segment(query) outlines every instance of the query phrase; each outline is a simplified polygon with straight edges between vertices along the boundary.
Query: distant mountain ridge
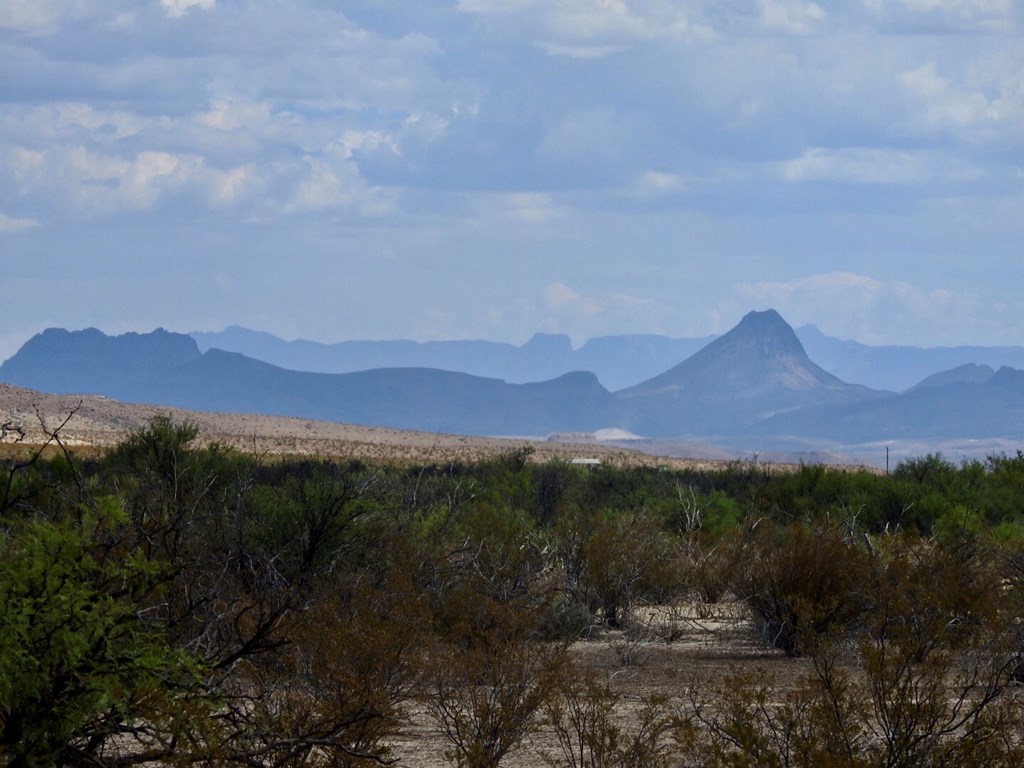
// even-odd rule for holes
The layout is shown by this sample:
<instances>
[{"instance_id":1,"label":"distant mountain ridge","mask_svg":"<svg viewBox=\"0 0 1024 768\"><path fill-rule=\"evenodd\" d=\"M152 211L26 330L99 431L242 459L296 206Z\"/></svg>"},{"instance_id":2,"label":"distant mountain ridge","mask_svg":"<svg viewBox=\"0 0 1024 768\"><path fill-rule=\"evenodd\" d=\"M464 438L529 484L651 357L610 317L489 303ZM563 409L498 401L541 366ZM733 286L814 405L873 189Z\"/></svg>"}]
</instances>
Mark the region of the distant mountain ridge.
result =
<instances>
[{"instance_id":1,"label":"distant mountain ridge","mask_svg":"<svg viewBox=\"0 0 1024 768\"><path fill-rule=\"evenodd\" d=\"M164 331L110 337L92 328L83 331L47 330L33 338L0 367L0 381L45 392L99 394L120 400L204 410L297 416L350 423L472 435L542 435L619 430L654 439L735 438L776 436L789 442L805 440L828 446L888 439L993 436L1024 440L1024 372L1005 366L994 372L983 366L963 366L932 376L901 395L846 382L813 362L796 333L775 310L748 313L732 330L650 378L619 391L609 391L592 372L574 371L534 383L510 383L502 379L425 367L379 368L350 373L320 373L291 370L233 352L213 348L202 351L193 337ZM542 336L535 343L564 350L569 340Z\"/></svg>"},{"instance_id":2,"label":"distant mountain ridge","mask_svg":"<svg viewBox=\"0 0 1024 768\"><path fill-rule=\"evenodd\" d=\"M849 443L908 439L964 437L974 439L1005 437L1024 439L1024 371L1003 366L990 377L977 380L951 375L944 383L941 376L930 384L924 383L894 396L838 407L811 407L769 418L755 427L755 433L768 435L793 434L809 438Z\"/></svg>"},{"instance_id":3,"label":"distant mountain ridge","mask_svg":"<svg viewBox=\"0 0 1024 768\"><path fill-rule=\"evenodd\" d=\"M992 367L987 365L978 365L974 363L967 363L945 371L938 372L927 377L905 391L908 394L920 389L958 384L984 384L991 380L997 373Z\"/></svg>"},{"instance_id":4,"label":"distant mountain ridge","mask_svg":"<svg viewBox=\"0 0 1024 768\"><path fill-rule=\"evenodd\" d=\"M589 372L569 373L548 382L517 384L455 372L424 368L378 369L348 374L328 374L293 371L217 348L201 353L191 337L159 330L152 333L107 337L92 329L72 332L51 329L33 338L0 367L0 381L36 390L61 394L100 394L123 401L202 410L292 416L426 431L474 434L546 434L567 420L585 430L604 428L612 397Z\"/></svg>"},{"instance_id":5,"label":"distant mountain ridge","mask_svg":"<svg viewBox=\"0 0 1024 768\"><path fill-rule=\"evenodd\" d=\"M809 356L824 368L845 381L855 382L876 388L900 392L916 385L929 376L968 364L987 365L994 370L1005 366L1024 370L1024 346L980 346L974 345L930 347L900 346L896 345L872 346L849 340L841 340L825 335L812 324L795 329Z\"/></svg>"},{"instance_id":6,"label":"distant mountain ridge","mask_svg":"<svg viewBox=\"0 0 1024 768\"><path fill-rule=\"evenodd\" d=\"M301 340L287 341L267 333L231 326L219 332L191 332L201 352L214 348L237 352L288 369L327 373L344 373L386 367L424 367L455 371L517 383L546 380L576 370L592 371L610 392L634 386L664 372L699 351L718 336L683 338L646 334L595 337L576 350L566 335L536 334L522 346L482 340L419 342L404 340L378 341L347 341L330 344ZM952 346L948 347L874 346L827 336L811 324L794 329L807 355L820 367L844 381L883 390L901 392L932 375L966 364L988 365L993 371L1003 366L1024 369L1024 346Z\"/></svg>"},{"instance_id":7,"label":"distant mountain ridge","mask_svg":"<svg viewBox=\"0 0 1024 768\"><path fill-rule=\"evenodd\" d=\"M11 383L21 380L27 388L58 393L100 393L115 397L134 381L156 378L179 366L196 360L202 356L197 345L190 337L159 328L148 334L130 333L111 337L92 327L79 331L50 328L28 340L17 353L0 366L0 378Z\"/></svg>"},{"instance_id":8,"label":"distant mountain ridge","mask_svg":"<svg viewBox=\"0 0 1024 768\"><path fill-rule=\"evenodd\" d=\"M697 351L715 337L677 339L654 335L629 335L592 338L575 350L568 336L538 333L522 346L481 340L415 342L407 340L375 341L349 341L327 344L303 340L286 341L267 333L231 326L220 332L191 332L201 351L216 348L235 352L288 369L326 373L348 373L379 368L427 367L459 372L516 383L544 381L577 370L592 371L607 389L612 391L630 386L658 374Z\"/></svg>"}]
</instances>

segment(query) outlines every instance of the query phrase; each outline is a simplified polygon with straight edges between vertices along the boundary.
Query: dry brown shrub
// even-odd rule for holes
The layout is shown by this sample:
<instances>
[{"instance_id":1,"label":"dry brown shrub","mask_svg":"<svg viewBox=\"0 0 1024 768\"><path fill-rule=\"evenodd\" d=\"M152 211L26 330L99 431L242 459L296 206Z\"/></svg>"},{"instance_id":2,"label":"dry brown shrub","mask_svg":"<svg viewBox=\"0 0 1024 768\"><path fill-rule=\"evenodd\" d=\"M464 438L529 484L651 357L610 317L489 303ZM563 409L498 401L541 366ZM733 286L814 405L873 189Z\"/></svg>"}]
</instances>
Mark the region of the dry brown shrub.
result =
<instances>
[{"instance_id":1,"label":"dry brown shrub","mask_svg":"<svg viewBox=\"0 0 1024 768\"><path fill-rule=\"evenodd\" d=\"M401 585L391 582L383 588L359 588L343 596L325 596L304 612L291 629L286 644L273 660L253 659L237 667L224 696L225 707L220 717L219 758L226 764L237 763L253 766L283 766L296 765L342 768L386 764L390 753L389 743L404 722L404 707L417 686L421 675L424 617Z\"/></svg>"},{"instance_id":2,"label":"dry brown shrub","mask_svg":"<svg viewBox=\"0 0 1024 768\"><path fill-rule=\"evenodd\" d=\"M431 660L434 669L425 689L426 708L438 731L448 744L446 760L461 768L494 768L529 735L540 728L542 710L555 694L567 663L565 646L553 643L535 644L511 637L473 644L468 650L449 643L436 649Z\"/></svg>"},{"instance_id":3,"label":"dry brown shrub","mask_svg":"<svg viewBox=\"0 0 1024 768\"><path fill-rule=\"evenodd\" d=\"M765 525L750 535L733 576L732 589L752 610L761 636L765 643L783 650L789 656L803 655L811 651L819 639L851 628L861 621L865 610L863 586L868 582L866 553L845 540L833 530L794 525L784 530L774 530Z\"/></svg>"},{"instance_id":4,"label":"dry brown shrub","mask_svg":"<svg viewBox=\"0 0 1024 768\"><path fill-rule=\"evenodd\" d=\"M680 717L677 735L690 746L695 765L850 766L1012 766L1024 760L1021 739L1024 714L1012 683L1018 645L1014 616L1000 600L1000 591L985 558L956 546L944 547L930 541L896 537L886 540L865 560L857 560L854 580L840 578L821 560L824 553L844 551L835 540L820 544L796 538L789 554L756 574L767 595L779 597L768 605L794 625L794 649L810 656L811 670L796 686L782 687L762 673L736 672L717 686L695 686L685 715ZM780 563L790 563L801 578L827 579L827 589L794 583L778 570ZM844 603L832 591L841 584L857 611L834 613ZM809 625L813 635L800 635Z\"/></svg>"},{"instance_id":5,"label":"dry brown shrub","mask_svg":"<svg viewBox=\"0 0 1024 768\"><path fill-rule=\"evenodd\" d=\"M660 768L671 764L671 750L665 739L673 724L664 697L649 695L624 717L615 715L617 707L621 709L624 703L608 684L578 672L565 679L558 696L550 700L546 708L547 723L555 735L559 749L558 753L549 752L544 755L545 762L554 768Z\"/></svg>"}]
</instances>

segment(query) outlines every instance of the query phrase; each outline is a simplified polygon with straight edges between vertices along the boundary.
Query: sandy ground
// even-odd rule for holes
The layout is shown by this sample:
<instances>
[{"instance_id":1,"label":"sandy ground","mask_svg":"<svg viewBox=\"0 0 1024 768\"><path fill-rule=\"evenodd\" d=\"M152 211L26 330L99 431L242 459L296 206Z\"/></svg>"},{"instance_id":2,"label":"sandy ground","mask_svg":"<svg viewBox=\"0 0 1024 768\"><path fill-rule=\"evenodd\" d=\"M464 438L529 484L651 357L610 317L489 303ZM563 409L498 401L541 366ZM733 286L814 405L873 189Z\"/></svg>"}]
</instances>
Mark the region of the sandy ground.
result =
<instances>
[{"instance_id":1,"label":"sandy ground","mask_svg":"<svg viewBox=\"0 0 1024 768\"><path fill-rule=\"evenodd\" d=\"M651 609L647 633L600 630L590 638L574 643L571 649L577 668L606 682L619 697L615 715L625 731L635 727L636 713L646 697L655 694L667 697L669 707L684 704L692 686L712 686L729 673L739 671L769 674L783 685L792 685L810 671L808 660L786 658L781 652L767 648L758 641L747 611L737 602L725 602L713 605L683 604L670 608ZM405 731L393 744L393 756L401 766L440 768L451 765L444 758L446 744L423 709L413 707ZM556 738L549 729L542 728L531 736L501 764L510 768L539 768L550 765L545 756L560 757ZM635 618L646 625L641 608ZM663 639L671 630L671 642Z\"/></svg>"},{"instance_id":2,"label":"sandy ground","mask_svg":"<svg viewBox=\"0 0 1024 768\"><path fill-rule=\"evenodd\" d=\"M470 437L375 428L291 418L185 411L180 409L120 403L103 397L51 395L0 384L0 425L7 425L2 448L9 452L40 444L59 424L62 442L79 450L114 446L128 433L147 424L156 415L167 414L177 420L190 420L199 427L201 442L216 441L243 451L274 455L369 459L400 462L443 463L479 460L525 446L534 448L533 460L592 458L620 466L652 465L679 468L716 468L728 463L720 459L675 458L604 446L581 438L581 442L538 440ZM654 692L680 702L694 683L716 681L733 669L756 670L764 668L782 680L792 680L806 671L806 663L789 659L757 642L747 612L737 602L712 605L685 604L671 608L651 608L634 616L639 632L601 629L573 644L572 653L579 668L605 680L621 696L616 712L627 729L644 697ZM422 707L412 707L404 731L392 746L399 765L429 768L447 766L444 741ZM548 765L543 756L557 754L557 743L551 731L540 730L502 764L514 768L537 768Z\"/></svg>"},{"instance_id":3,"label":"sandy ground","mask_svg":"<svg viewBox=\"0 0 1024 768\"><path fill-rule=\"evenodd\" d=\"M25 430L24 444L38 444L45 440L44 428L51 431L72 415L60 432L65 445L107 447L117 444L126 434L147 424L155 415L166 414L177 420L188 420L198 425L201 442L217 442L241 450L260 454L372 459L386 461L445 464L491 457L526 446L534 448L533 460L592 458L619 466L666 466L674 468L711 468L726 465L725 459L673 458L590 442L509 438L474 437L418 432L284 417L187 411L175 408L122 403L100 396L54 395L41 393L0 383L0 422ZM18 436L11 430L3 442L12 443Z\"/></svg>"}]
</instances>

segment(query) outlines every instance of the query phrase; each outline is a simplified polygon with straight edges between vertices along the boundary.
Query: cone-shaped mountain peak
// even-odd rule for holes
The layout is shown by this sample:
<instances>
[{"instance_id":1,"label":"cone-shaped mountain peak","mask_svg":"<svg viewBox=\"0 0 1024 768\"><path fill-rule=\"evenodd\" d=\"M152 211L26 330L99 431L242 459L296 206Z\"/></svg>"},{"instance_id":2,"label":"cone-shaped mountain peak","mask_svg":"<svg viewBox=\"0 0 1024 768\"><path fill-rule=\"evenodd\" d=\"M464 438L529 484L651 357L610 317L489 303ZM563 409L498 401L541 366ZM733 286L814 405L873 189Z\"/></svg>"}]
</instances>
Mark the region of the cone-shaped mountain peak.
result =
<instances>
[{"instance_id":1,"label":"cone-shaped mountain peak","mask_svg":"<svg viewBox=\"0 0 1024 768\"><path fill-rule=\"evenodd\" d=\"M682 389L730 398L749 396L766 389L807 390L844 386L840 380L825 371L810 360L791 326L773 309L750 312L732 329L680 364L660 375L623 392L627 396L647 394L673 389Z\"/></svg>"},{"instance_id":2,"label":"cone-shaped mountain peak","mask_svg":"<svg viewBox=\"0 0 1024 768\"><path fill-rule=\"evenodd\" d=\"M846 384L811 361L793 330L775 310L748 313L737 326L670 370L636 386L617 393L627 414L626 426L639 434L722 434L735 433L750 424L776 414L809 405L841 404L861 401L877 395L863 386Z\"/></svg>"},{"instance_id":3,"label":"cone-shaped mountain peak","mask_svg":"<svg viewBox=\"0 0 1024 768\"><path fill-rule=\"evenodd\" d=\"M738 325L717 340L719 347L742 346L765 358L773 358L795 356L806 359L806 354L803 347L791 326L773 308L762 311L753 311L744 316Z\"/></svg>"}]
</instances>

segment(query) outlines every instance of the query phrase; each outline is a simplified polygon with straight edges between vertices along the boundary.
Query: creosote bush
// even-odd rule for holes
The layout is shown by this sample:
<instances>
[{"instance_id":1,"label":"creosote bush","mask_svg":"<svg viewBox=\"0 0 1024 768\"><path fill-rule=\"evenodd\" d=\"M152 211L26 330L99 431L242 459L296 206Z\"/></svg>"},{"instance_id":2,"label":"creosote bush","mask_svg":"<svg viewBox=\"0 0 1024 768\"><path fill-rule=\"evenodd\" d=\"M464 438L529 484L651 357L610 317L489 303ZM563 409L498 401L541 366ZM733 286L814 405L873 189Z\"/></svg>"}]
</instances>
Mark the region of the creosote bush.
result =
<instances>
[{"instance_id":1,"label":"creosote bush","mask_svg":"<svg viewBox=\"0 0 1024 768\"><path fill-rule=\"evenodd\" d=\"M529 615L518 611L515 606L507 606L501 619L489 627L467 626L460 629L457 636L442 640L431 651L431 670L426 679L424 699L428 711L449 747L445 754L449 761L460 768L494 768L529 735L541 727L543 710L556 694L568 666L566 645L556 642L535 642L531 638L535 627Z\"/></svg>"},{"instance_id":2,"label":"creosote bush","mask_svg":"<svg viewBox=\"0 0 1024 768\"><path fill-rule=\"evenodd\" d=\"M652 694L627 713L616 712L616 706L625 704L607 683L600 682L585 673L575 670L564 678L558 694L547 702L545 710L548 725L554 733L558 744L558 752L548 752L543 758L553 768L666 768L672 764L672 750L667 738L673 723L665 697Z\"/></svg>"},{"instance_id":3,"label":"creosote bush","mask_svg":"<svg viewBox=\"0 0 1024 768\"><path fill-rule=\"evenodd\" d=\"M905 465L890 477L807 466L786 474L756 463L682 472L535 464L526 449L476 464L408 467L347 461L267 459L213 447L197 448L195 426L161 417L101 458L82 462L64 448L52 458L29 452L0 466L0 767L118 766L147 764L263 767L380 766L394 759L393 740L411 710L427 711L452 765L495 768L541 728L552 738L547 762L577 768L743 765L815 766L1020 765L1024 712L1012 686L1022 667L1024 586L1024 459L1003 457L957 467L935 456ZM656 696L626 698L613 681L647 674L649 667L617 669L608 681L593 678L570 661L573 641L621 636L624 654L677 640L676 610L695 595L707 605L728 595L746 601L766 642L803 661L808 673L795 684L777 685L769 676L738 673L719 684L666 685ZM648 626L642 610L668 618Z\"/></svg>"},{"instance_id":4,"label":"creosote bush","mask_svg":"<svg viewBox=\"0 0 1024 768\"><path fill-rule=\"evenodd\" d=\"M813 649L817 639L852 628L863 620L866 596L864 592L869 573L866 554L858 547L843 539L832 529L794 524L783 530L762 526L748 533L732 581L732 590L747 603L753 613L761 636L766 643L779 648L791 656L802 655Z\"/></svg>"}]
</instances>

